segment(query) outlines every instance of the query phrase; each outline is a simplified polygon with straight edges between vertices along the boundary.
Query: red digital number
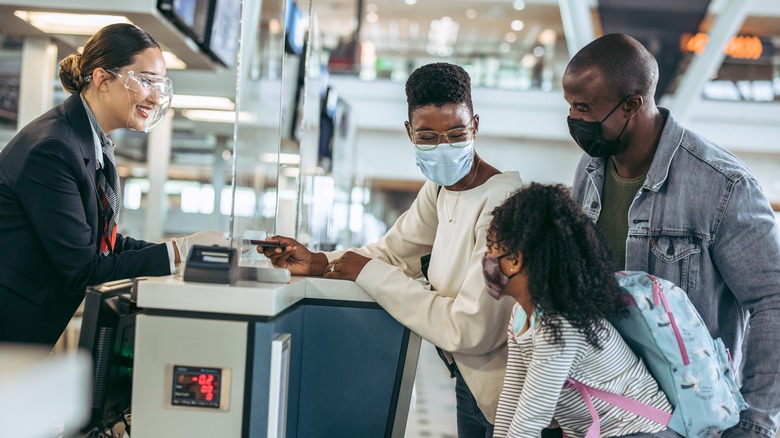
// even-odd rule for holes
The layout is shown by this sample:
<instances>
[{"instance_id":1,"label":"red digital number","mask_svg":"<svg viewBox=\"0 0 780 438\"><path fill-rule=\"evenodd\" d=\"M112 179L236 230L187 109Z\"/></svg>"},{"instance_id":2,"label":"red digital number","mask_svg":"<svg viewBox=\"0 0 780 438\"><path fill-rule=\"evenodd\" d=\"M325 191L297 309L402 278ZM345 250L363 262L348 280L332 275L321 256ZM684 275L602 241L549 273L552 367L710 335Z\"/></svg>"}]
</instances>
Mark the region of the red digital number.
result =
<instances>
[{"instance_id":1,"label":"red digital number","mask_svg":"<svg viewBox=\"0 0 780 438\"><path fill-rule=\"evenodd\" d=\"M198 384L202 385L211 384L214 380L214 375L210 374L200 374L198 378Z\"/></svg>"},{"instance_id":2,"label":"red digital number","mask_svg":"<svg viewBox=\"0 0 780 438\"><path fill-rule=\"evenodd\" d=\"M207 401L211 401L213 398L214 387L210 384L214 381L214 376L210 374L201 374L199 377L200 390L201 394L204 394Z\"/></svg>"}]
</instances>

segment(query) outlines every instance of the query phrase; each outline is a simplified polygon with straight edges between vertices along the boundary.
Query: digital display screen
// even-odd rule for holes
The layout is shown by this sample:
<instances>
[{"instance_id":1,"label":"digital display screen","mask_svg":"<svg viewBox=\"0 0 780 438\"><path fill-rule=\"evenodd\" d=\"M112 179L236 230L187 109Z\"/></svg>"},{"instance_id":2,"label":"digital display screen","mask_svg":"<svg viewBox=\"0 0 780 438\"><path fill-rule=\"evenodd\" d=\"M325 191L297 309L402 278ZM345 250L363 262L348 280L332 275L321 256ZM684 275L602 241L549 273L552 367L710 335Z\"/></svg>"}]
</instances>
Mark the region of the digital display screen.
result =
<instances>
[{"instance_id":1,"label":"digital display screen","mask_svg":"<svg viewBox=\"0 0 780 438\"><path fill-rule=\"evenodd\" d=\"M195 22L196 12L196 8L197 2L194 0L173 0L173 12L189 26L194 28Z\"/></svg>"},{"instance_id":2,"label":"digital display screen","mask_svg":"<svg viewBox=\"0 0 780 438\"><path fill-rule=\"evenodd\" d=\"M172 405L195 407L220 408L220 399L222 380L222 369L173 365L173 378Z\"/></svg>"},{"instance_id":3,"label":"digital display screen","mask_svg":"<svg viewBox=\"0 0 780 438\"><path fill-rule=\"evenodd\" d=\"M185 25L194 35L196 40L200 43L205 42L210 9L210 0L173 0L172 10L175 17L182 21Z\"/></svg>"},{"instance_id":4,"label":"digital display screen","mask_svg":"<svg viewBox=\"0 0 780 438\"><path fill-rule=\"evenodd\" d=\"M210 51L224 64L228 67L232 67L236 62L239 38L240 38L238 24L241 20L241 0L216 0L211 26L210 38L208 46Z\"/></svg>"},{"instance_id":5,"label":"digital display screen","mask_svg":"<svg viewBox=\"0 0 780 438\"><path fill-rule=\"evenodd\" d=\"M230 253L210 252L203 251L201 253L203 262L220 263L226 264L230 263Z\"/></svg>"}]
</instances>

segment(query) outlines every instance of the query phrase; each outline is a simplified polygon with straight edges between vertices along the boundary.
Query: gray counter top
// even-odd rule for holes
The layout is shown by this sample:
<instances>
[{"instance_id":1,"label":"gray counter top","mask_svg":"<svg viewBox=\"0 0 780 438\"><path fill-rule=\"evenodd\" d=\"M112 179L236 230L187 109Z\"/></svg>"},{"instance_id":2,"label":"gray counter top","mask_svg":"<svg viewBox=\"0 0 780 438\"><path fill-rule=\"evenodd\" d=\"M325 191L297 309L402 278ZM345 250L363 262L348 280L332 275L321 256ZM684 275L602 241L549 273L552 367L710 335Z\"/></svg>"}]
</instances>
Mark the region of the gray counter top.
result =
<instances>
[{"instance_id":1,"label":"gray counter top","mask_svg":"<svg viewBox=\"0 0 780 438\"><path fill-rule=\"evenodd\" d=\"M311 277L293 276L290 283L239 282L234 285L187 282L175 276L149 278L139 281L137 287L137 305L142 308L215 313L260 316L275 316L305 298L347 301L374 302L373 298L359 286L351 281L326 279L322 277Z\"/></svg>"}]
</instances>

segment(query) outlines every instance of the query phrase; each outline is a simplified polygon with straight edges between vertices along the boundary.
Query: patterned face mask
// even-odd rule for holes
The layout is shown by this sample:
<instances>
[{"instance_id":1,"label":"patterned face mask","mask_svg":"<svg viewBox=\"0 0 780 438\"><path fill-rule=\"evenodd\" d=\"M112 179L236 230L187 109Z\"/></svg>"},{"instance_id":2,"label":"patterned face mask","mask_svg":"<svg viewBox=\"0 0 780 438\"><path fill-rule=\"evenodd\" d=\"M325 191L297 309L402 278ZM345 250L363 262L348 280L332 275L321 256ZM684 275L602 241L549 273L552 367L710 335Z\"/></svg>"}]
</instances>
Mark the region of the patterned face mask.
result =
<instances>
[{"instance_id":1,"label":"patterned face mask","mask_svg":"<svg viewBox=\"0 0 780 438\"><path fill-rule=\"evenodd\" d=\"M519 271L511 275L507 276L501 271L500 264L500 260L513 253L506 253L502 255L495 257L484 255L482 259L483 273L484 278L487 289L486 290L489 295L495 299L498 300L509 282Z\"/></svg>"}]
</instances>

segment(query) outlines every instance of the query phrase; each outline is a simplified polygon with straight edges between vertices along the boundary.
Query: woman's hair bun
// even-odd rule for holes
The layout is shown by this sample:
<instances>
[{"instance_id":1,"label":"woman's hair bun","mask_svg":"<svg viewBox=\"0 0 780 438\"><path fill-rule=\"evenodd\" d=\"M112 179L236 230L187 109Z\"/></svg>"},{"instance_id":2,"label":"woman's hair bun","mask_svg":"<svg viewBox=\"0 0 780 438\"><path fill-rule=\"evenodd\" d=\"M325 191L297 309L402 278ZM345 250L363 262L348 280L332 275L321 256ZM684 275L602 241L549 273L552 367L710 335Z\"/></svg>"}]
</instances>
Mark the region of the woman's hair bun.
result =
<instances>
[{"instance_id":1,"label":"woman's hair bun","mask_svg":"<svg viewBox=\"0 0 780 438\"><path fill-rule=\"evenodd\" d=\"M81 54L73 53L62 60L60 63L59 77L64 90L70 93L81 92L85 86L85 82L80 69Z\"/></svg>"}]
</instances>

